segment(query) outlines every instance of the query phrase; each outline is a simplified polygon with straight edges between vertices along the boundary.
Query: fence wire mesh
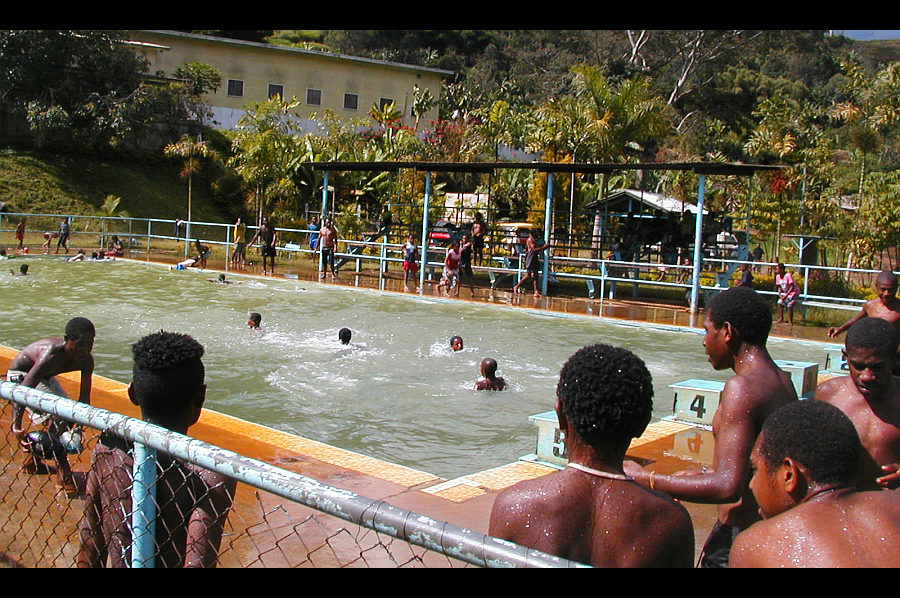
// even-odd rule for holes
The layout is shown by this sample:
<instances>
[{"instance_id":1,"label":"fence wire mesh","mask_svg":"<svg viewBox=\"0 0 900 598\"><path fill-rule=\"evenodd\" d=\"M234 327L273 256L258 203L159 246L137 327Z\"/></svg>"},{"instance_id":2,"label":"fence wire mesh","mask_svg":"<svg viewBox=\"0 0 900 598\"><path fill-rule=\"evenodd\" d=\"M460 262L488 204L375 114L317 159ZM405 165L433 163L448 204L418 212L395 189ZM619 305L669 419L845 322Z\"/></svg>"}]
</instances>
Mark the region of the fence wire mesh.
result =
<instances>
[{"instance_id":1,"label":"fence wire mesh","mask_svg":"<svg viewBox=\"0 0 900 598\"><path fill-rule=\"evenodd\" d=\"M185 450L167 437L160 445L172 444L180 459L157 449L154 513L155 541L150 542L151 566L213 566L233 568L364 568L504 566L573 566L567 562L440 522L407 512L383 502L353 497L338 508L333 507L351 493L311 482L301 493L313 495L308 501L293 500L263 484L254 485L255 468L275 478L275 485L289 486L294 474L288 472L280 479L277 468L237 455L232 464L235 478L207 469L208 463L221 457L211 445L187 438L202 449L210 448L214 457L206 457L192 444ZM59 403L64 409L47 410L55 415L39 425L26 416L26 445L12 433L15 391L25 387L0 381L0 567L131 566L139 535L132 526L132 463L139 451L119 433L130 425L146 427L146 423L31 389L27 393L41 397L40 407ZM56 420L55 433L76 423L84 427L80 438L40 439L35 433L47 433ZM50 442L71 442L70 451L54 452ZM410 542L413 536L420 536L426 541ZM64 475L67 463L72 477ZM94 422L115 421L106 426Z\"/></svg>"}]
</instances>

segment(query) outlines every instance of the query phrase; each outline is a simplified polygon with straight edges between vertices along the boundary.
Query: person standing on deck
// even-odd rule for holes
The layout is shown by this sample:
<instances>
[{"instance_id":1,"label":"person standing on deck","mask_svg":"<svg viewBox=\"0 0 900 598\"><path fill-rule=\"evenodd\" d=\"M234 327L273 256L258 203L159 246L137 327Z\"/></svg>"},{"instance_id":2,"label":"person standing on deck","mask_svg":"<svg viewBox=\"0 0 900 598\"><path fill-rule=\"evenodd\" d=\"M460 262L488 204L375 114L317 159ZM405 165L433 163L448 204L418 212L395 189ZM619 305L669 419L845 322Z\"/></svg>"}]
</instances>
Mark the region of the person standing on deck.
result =
<instances>
[{"instance_id":1,"label":"person standing on deck","mask_svg":"<svg viewBox=\"0 0 900 598\"><path fill-rule=\"evenodd\" d=\"M747 287L732 287L715 295L709 303L703 322L705 333L703 345L714 370L732 369L735 373L725 384L711 425L715 441L712 467L662 476L631 461L625 462L625 471L645 487L662 491L680 500L718 504L718 519L704 546L700 566L706 568L726 567L732 543L737 534L761 518L748 485L750 456L759 431L767 417L778 408L797 400L797 394L789 375L777 366L767 350L766 343L772 324L772 315L769 303L760 295Z\"/></svg>"}]
</instances>

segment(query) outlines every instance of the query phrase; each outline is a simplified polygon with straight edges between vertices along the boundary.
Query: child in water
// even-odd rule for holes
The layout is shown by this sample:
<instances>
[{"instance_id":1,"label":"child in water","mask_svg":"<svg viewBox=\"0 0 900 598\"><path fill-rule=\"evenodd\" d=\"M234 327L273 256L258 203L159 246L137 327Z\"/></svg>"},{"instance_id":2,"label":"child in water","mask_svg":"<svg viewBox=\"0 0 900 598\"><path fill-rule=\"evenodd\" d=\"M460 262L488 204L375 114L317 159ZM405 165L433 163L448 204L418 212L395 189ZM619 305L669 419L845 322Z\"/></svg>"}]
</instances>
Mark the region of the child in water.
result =
<instances>
[{"instance_id":1,"label":"child in water","mask_svg":"<svg viewBox=\"0 0 900 598\"><path fill-rule=\"evenodd\" d=\"M493 358L486 358L481 363L481 373L484 379L476 383L475 390L494 390L498 391L503 390L506 386L505 380L501 377L496 376L498 364Z\"/></svg>"}]
</instances>

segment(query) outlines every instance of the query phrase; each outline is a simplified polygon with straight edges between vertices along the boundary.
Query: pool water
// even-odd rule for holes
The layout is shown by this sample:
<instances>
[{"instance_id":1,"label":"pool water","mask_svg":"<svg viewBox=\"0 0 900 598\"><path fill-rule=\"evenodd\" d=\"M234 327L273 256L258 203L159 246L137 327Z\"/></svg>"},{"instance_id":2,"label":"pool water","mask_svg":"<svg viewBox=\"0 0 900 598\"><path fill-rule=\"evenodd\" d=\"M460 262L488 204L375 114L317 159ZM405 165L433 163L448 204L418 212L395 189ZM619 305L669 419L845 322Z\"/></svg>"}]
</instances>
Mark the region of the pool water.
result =
<instances>
[{"instance_id":1,"label":"pool water","mask_svg":"<svg viewBox=\"0 0 900 598\"><path fill-rule=\"evenodd\" d=\"M0 281L5 317L0 329L0 343L16 349L44 336L61 336L67 319L79 315L91 319L98 330L94 350L97 374L127 383L131 374L131 342L161 329L192 335L206 347L207 408L449 479L508 463L535 451L536 431L528 416L553 409L558 372L567 358L583 345L601 342L629 348L646 361L655 382L654 417L659 418L672 413L672 394L667 385L689 378L725 380L731 372L714 372L707 362L698 330L660 328L590 316L568 315L284 279L265 279L228 274L229 284L210 283L216 272L174 271L163 265L126 261L69 263L55 257L28 258L31 275L11 276L6 265L18 271L19 258L2 262ZM772 339L768 345L774 358L822 362L825 354L820 343ZM482 358L494 357L510 388L501 392L473 391ZM253 333L245 326L249 311L261 312L263 333ZM465 349L452 352L448 340L456 333L464 338ZM354 332L350 345L341 345L337 332L346 326Z\"/></svg>"}]
</instances>

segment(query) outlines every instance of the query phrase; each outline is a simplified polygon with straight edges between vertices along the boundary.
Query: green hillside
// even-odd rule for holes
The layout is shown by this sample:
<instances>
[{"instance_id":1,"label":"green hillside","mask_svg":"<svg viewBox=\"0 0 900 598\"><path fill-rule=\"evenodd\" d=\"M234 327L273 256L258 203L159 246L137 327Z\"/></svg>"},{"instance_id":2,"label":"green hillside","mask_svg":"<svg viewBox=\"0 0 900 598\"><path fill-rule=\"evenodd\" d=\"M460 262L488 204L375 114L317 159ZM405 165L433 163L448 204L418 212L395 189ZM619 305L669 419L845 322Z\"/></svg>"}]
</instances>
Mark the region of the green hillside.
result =
<instances>
[{"instance_id":1,"label":"green hillside","mask_svg":"<svg viewBox=\"0 0 900 598\"><path fill-rule=\"evenodd\" d=\"M91 156L61 155L2 150L0 154L0 201L6 202L6 209L11 212L66 214L95 214L108 195L120 196L119 210L128 212L135 217L149 217L166 219L185 218L187 209L187 181L179 176L179 167L161 161L156 163L106 160ZM221 222L227 221L204 186L194 181L192 195L192 219L196 221Z\"/></svg>"}]
</instances>

